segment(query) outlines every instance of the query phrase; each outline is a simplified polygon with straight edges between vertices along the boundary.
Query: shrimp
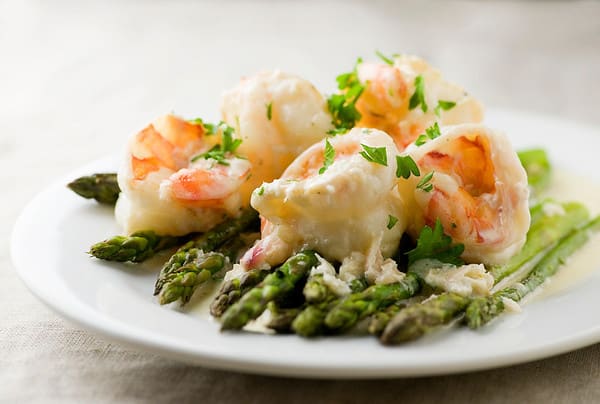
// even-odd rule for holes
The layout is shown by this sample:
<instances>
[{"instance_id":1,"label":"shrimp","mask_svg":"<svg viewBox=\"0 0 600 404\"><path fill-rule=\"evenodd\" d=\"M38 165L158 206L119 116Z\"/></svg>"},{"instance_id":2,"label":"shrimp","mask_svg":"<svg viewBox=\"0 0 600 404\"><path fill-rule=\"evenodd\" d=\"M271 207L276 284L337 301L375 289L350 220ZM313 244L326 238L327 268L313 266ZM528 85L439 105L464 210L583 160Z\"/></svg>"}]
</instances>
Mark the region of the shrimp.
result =
<instances>
[{"instance_id":1,"label":"shrimp","mask_svg":"<svg viewBox=\"0 0 600 404\"><path fill-rule=\"evenodd\" d=\"M325 99L311 83L297 76L279 71L266 71L242 80L239 85L223 95L221 102L221 111L223 120L235 129L243 141L238 150L240 154L246 157L252 162L253 168L252 176L244 187L249 199L250 193L264 181L270 181L279 177L291 162L309 146L325 137L328 130L332 128L331 117L327 111Z\"/></svg>"},{"instance_id":2,"label":"shrimp","mask_svg":"<svg viewBox=\"0 0 600 404\"><path fill-rule=\"evenodd\" d=\"M247 160L227 155L223 164L219 164L215 159L193 158L207 151L218 142L218 134L208 136L202 123L195 124L172 115L167 115L158 119L130 139L125 159L118 174L119 185L122 191L115 210L117 220L127 233L143 230L153 230L160 234L181 235L189 233L206 231L229 216L235 216L244 205L248 206L249 200L244 201L238 191L247 180L252 165Z\"/></svg>"},{"instance_id":3,"label":"shrimp","mask_svg":"<svg viewBox=\"0 0 600 404\"><path fill-rule=\"evenodd\" d=\"M355 253L359 253L366 257L366 270L377 270L381 265L384 257L389 257L396 251L407 221L403 204L396 186L396 163L395 156L398 152L392 139L382 131L355 128L347 134L334 137L328 140L335 151L335 159L324 171L326 143L322 141L313 145L292 162L280 179L265 184L252 194L251 204L263 217L262 238L242 258L241 263L244 268L269 267L279 264L295 251L304 248L314 249L327 259L340 262ZM378 164L367 160L360 153L364 150L362 145L385 148L387 165Z\"/></svg>"},{"instance_id":4,"label":"shrimp","mask_svg":"<svg viewBox=\"0 0 600 404\"><path fill-rule=\"evenodd\" d=\"M393 137L399 150L404 149L437 120L442 125L451 125L463 123L480 123L483 119L483 107L477 100L470 96L460 87L445 80L439 71L431 67L423 60L413 56L403 55L395 57L393 66L383 63L360 63L357 67L358 78L365 88L363 93L356 103L356 108L362 115L357 127L372 127L385 131ZM410 99L416 91L415 78L421 76L425 106L421 103L410 110ZM445 108L438 107L440 100ZM449 101L454 104L443 104Z\"/></svg>"},{"instance_id":5,"label":"shrimp","mask_svg":"<svg viewBox=\"0 0 600 404\"><path fill-rule=\"evenodd\" d=\"M400 192L406 197L412 220L408 227L409 234L416 237L424 225L433 226L438 218L446 232L454 241L466 245L462 258L469 262L499 264L505 262L523 246L530 223L528 204L529 193L526 174L507 137L480 124L464 124L442 128L442 135L420 146L412 145L404 152L413 158L420 170L421 176L399 181ZM430 182L433 187L423 186L417 187L417 183L433 172Z\"/></svg>"}]
</instances>

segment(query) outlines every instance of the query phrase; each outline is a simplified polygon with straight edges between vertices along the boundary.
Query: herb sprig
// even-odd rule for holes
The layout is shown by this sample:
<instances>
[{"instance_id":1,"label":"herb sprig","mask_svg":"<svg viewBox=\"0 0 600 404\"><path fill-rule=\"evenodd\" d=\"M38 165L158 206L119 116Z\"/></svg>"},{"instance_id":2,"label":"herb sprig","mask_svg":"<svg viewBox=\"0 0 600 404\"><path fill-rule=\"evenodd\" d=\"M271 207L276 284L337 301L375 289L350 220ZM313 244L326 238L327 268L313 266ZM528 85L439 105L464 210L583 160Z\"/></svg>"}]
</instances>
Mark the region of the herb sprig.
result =
<instances>
[{"instance_id":1,"label":"herb sprig","mask_svg":"<svg viewBox=\"0 0 600 404\"><path fill-rule=\"evenodd\" d=\"M206 152L195 156L191 159L192 163L202 158L207 159L214 159L219 164L227 166L231 164L226 160L228 154L232 154L239 158L240 156L235 155L235 152L242 142L242 139L236 139L233 137L234 129L221 120L217 125L204 123L202 124L206 129L208 134L214 134L221 130L222 134L221 143L216 145Z\"/></svg>"},{"instance_id":2,"label":"herb sprig","mask_svg":"<svg viewBox=\"0 0 600 404\"><path fill-rule=\"evenodd\" d=\"M372 147L361 143L363 150L359 154L368 161L385 166L387 166L387 151L386 147Z\"/></svg>"},{"instance_id":3,"label":"herb sprig","mask_svg":"<svg viewBox=\"0 0 600 404\"><path fill-rule=\"evenodd\" d=\"M417 165L411 156L403 156L397 155L396 160L397 164L396 175L397 178L401 178L408 179L411 174L415 176L420 176L420 171Z\"/></svg>"},{"instance_id":4,"label":"herb sprig","mask_svg":"<svg viewBox=\"0 0 600 404\"><path fill-rule=\"evenodd\" d=\"M335 128L326 133L333 135L344 133L353 128L361 118L361 114L356 108L356 103L364 91L365 87L358 78L357 68L363 61L359 57L352 72L342 74L336 77L338 88L341 92L340 94L332 94L327 100L328 109L332 116L332 123Z\"/></svg>"},{"instance_id":5,"label":"herb sprig","mask_svg":"<svg viewBox=\"0 0 600 404\"><path fill-rule=\"evenodd\" d=\"M416 140L415 143L418 147L424 144L429 140L432 140L442 135L437 121L431 126L427 128L426 127L425 134L421 134Z\"/></svg>"},{"instance_id":6,"label":"herb sprig","mask_svg":"<svg viewBox=\"0 0 600 404\"><path fill-rule=\"evenodd\" d=\"M415 248L405 253L408 257L409 266L418 260L423 259L435 259L439 261L456 265L463 265L464 261L459 257L464 251L464 243L454 244L451 237L444 233L443 225L438 217L433 229L427 225L423 227L417 240L417 244Z\"/></svg>"},{"instance_id":7,"label":"herb sprig","mask_svg":"<svg viewBox=\"0 0 600 404\"><path fill-rule=\"evenodd\" d=\"M420 105L421 109L424 113L428 111L428 106L425 99L424 86L424 78L419 74L414 81L415 90L414 92L409 100L409 110L413 110Z\"/></svg>"},{"instance_id":8,"label":"herb sprig","mask_svg":"<svg viewBox=\"0 0 600 404\"><path fill-rule=\"evenodd\" d=\"M447 111L455 107L457 103L453 101L439 100L438 99L438 103L434 110L435 115L439 117L440 115L441 110Z\"/></svg>"},{"instance_id":9,"label":"herb sprig","mask_svg":"<svg viewBox=\"0 0 600 404\"><path fill-rule=\"evenodd\" d=\"M324 159L323 166L319 169L318 173L323 174L331 164L333 164L335 157L335 149L330 143L328 139L326 139L325 142L324 155Z\"/></svg>"}]
</instances>

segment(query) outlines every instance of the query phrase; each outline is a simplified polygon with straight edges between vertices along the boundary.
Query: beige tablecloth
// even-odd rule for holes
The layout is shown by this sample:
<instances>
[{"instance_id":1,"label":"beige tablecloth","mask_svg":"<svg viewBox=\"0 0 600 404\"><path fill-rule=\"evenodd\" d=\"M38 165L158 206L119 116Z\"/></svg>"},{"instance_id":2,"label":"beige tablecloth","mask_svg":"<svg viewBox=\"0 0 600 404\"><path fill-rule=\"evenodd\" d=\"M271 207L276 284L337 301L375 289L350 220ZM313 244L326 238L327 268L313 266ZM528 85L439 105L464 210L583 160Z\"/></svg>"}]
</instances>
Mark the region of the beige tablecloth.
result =
<instances>
[{"instance_id":1,"label":"beige tablecloth","mask_svg":"<svg viewBox=\"0 0 600 404\"><path fill-rule=\"evenodd\" d=\"M174 111L183 115L217 117L217 99L222 89L235 84L240 76L265 68L278 67L304 75L326 91L332 91L334 76L350 67L357 55L371 55L374 49L421 54L488 104L561 116L600 125L600 2L495 2L483 1L418 3L382 1L362 2L288 2L98 1L6 1L0 2L0 187L2 191L0 221L0 402L356 402L600 402L600 345L533 363L496 370L443 377L378 381L327 381L274 378L223 372L185 365L111 344L50 312L29 293L17 277L9 259L9 235L15 218L25 203L52 179L122 146L125 137L162 112Z\"/></svg>"}]
</instances>

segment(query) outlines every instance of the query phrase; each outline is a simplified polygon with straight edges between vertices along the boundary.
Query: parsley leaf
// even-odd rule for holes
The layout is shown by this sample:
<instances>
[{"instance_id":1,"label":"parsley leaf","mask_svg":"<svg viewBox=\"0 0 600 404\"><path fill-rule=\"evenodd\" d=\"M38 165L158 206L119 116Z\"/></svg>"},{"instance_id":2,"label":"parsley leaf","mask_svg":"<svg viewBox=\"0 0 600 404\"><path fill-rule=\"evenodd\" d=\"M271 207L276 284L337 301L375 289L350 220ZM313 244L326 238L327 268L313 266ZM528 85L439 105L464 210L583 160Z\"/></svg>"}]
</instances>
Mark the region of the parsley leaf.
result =
<instances>
[{"instance_id":1,"label":"parsley leaf","mask_svg":"<svg viewBox=\"0 0 600 404\"><path fill-rule=\"evenodd\" d=\"M270 121L272 118L272 102L271 102L267 104L266 105L266 111L267 119Z\"/></svg>"},{"instance_id":2,"label":"parsley leaf","mask_svg":"<svg viewBox=\"0 0 600 404\"><path fill-rule=\"evenodd\" d=\"M207 130L207 134L214 134L221 130L222 136L222 143L214 146L207 152L195 156L190 160L194 162L202 158L207 159L214 159L219 164L228 166L230 164L226 160L228 154L234 154L235 152L242 142L242 139L234 139L233 137L234 129L221 120L217 125L202 123Z\"/></svg>"},{"instance_id":3,"label":"parsley leaf","mask_svg":"<svg viewBox=\"0 0 600 404\"><path fill-rule=\"evenodd\" d=\"M263 195L265 190L264 191L264 186L262 186L258 189L257 194L258 196L262 196Z\"/></svg>"},{"instance_id":4,"label":"parsley leaf","mask_svg":"<svg viewBox=\"0 0 600 404\"><path fill-rule=\"evenodd\" d=\"M428 105L426 104L424 92L424 80L422 76L418 75L415 79L414 83L415 87L415 91L411 97L409 101L409 110L413 110L420 105L423 112L428 112Z\"/></svg>"},{"instance_id":5,"label":"parsley leaf","mask_svg":"<svg viewBox=\"0 0 600 404\"><path fill-rule=\"evenodd\" d=\"M417 165L411 156L401 156L397 155L396 158L397 165L396 174L397 179L401 177L407 179L410 177L411 173L415 176L420 176L420 171Z\"/></svg>"},{"instance_id":6,"label":"parsley leaf","mask_svg":"<svg viewBox=\"0 0 600 404\"><path fill-rule=\"evenodd\" d=\"M386 147L372 147L361 143L362 148L363 146L363 151L360 152L360 155L368 161L385 166L387 166L387 151Z\"/></svg>"},{"instance_id":7,"label":"parsley leaf","mask_svg":"<svg viewBox=\"0 0 600 404\"><path fill-rule=\"evenodd\" d=\"M375 51L376 55L385 63L391 66L395 63L394 62L391 58L386 57L384 54L377 50Z\"/></svg>"},{"instance_id":8,"label":"parsley leaf","mask_svg":"<svg viewBox=\"0 0 600 404\"><path fill-rule=\"evenodd\" d=\"M343 93L339 94L332 94L327 100L328 109L332 116L332 123L334 128L327 133L333 135L344 133L355 126L356 122L361 119L361 114L356 108L355 104L363 93L365 86L361 84L358 78L357 67L363 61L359 57L352 72L342 74L336 77L338 88Z\"/></svg>"},{"instance_id":9,"label":"parsley leaf","mask_svg":"<svg viewBox=\"0 0 600 404\"><path fill-rule=\"evenodd\" d=\"M408 257L409 266L418 260L427 258L439 260L439 261L456 265L461 265L465 263L460 257L464 250L464 243L452 245L452 238L444 233L444 230L440 220L438 218L433 229L428 226L423 227L418 238L416 248L405 253Z\"/></svg>"},{"instance_id":10,"label":"parsley leaf","mask_svg":"<svg viewBox=\"0 0 600 404\"><path fill-rule=\"evenodd\" d=\"M438 100L438 103L434 110L435 115L439 117L440 115L440 111L442 110L446 111L451 109L455 107L456 103L452 101Z\"/></svg>"},{"instance_id":11,"label":"parsley leaf","mask_svg":"<svg viewBox=\"0 0 600 404\"><path fill-rule=\"evenodd\" d=\"M434 171L431 171L431 172L421 179L419 183L417 184L416 188L422 190L426 192L430 192L433 188L433 184L429 182L432 178L434 174Z\"/></svg>"},{"instance_id":12,"label":"parsley leaf","mask_svg":"<svg viewBox=\"0 0 600 404\"><path fill-rule=\"evenodd\" d=\"M388 220L387 229L392 229L398 221L398 218L394 216L390 215L388 215Z\"/></svg>"},{"instance_id":13,"label":"parsley leaf","mask_svg":"<svg viewBox=\"0 0 600 404\"><path fill-rule=\"evenodd\" d=\"M437 121L435 123L424 131L427 133L419 135L415 142L416 146L420 146L424 144L430 139L432 140L442 135Z\"/></svg>"},{"instance_id":14,"label":"parsley leaf","mask_svg":"<svg viewBox=\"0 0 600 404\"><path fill-rule=\"evenodd\" d=\"M318 173L323 174L327 169L334 161L335 155L335 150L334 148L326 138L325 142L324 157L324 161L323 166L319 169Z\"/></svg>"}]
</instances>

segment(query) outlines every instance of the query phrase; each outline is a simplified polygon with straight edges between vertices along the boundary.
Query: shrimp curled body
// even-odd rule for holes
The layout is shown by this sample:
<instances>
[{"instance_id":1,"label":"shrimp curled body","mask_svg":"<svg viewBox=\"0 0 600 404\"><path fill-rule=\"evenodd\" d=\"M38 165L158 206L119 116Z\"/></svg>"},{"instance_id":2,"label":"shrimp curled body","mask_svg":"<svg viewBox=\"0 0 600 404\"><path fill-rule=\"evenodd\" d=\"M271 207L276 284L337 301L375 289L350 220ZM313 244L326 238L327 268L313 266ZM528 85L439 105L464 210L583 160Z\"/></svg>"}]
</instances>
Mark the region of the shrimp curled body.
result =
<instances>
[{"instance_id":1,"label":"shrimp curled body","mask_svg":"<svg viewBox=\"0 0 600 404\"><path fill-rule=\"evenodd\" d=\"M463 258L470 262L482 262L488 264L499 264L506 261L523 247L530 222L528 203L529 193L526 174L507 137L478 123L444 127L441 136L429 141L421 146L412 145L404 152L412 157L420 169L421 176L399 181L400 192L407 198L412 219L408 228L410 234L416 237L424 225L433 226L438 218L442 223L445 233L451 236L455 242L463 243L465 247ZM430 182L432 188L428 190L426 186L417 187L418 182L426 175L433 172Z\"/></svg>"},{"instance_id":2,"label":"shrimp curled body","mask_svg":"<svg viewBox=\"0 0 600 404\"><path fill-rule=\"evenodd\" d=\"M115 210L117 220L127 233L143 230L153 230L160 234L181 235L193 232L202 232L208 230L228 216L236 216L244 203L238 191L247 180L251 166L247 160L231 156L226 159L226 164L219 164L215 159L193 158L207 151L218 141L217 135L206 135L204 128L201 124L195 124L171 115L167 115L158 119L130 139L125 159L118 174L119 185L122 191Z\"/></svg>"}]
</instances>

